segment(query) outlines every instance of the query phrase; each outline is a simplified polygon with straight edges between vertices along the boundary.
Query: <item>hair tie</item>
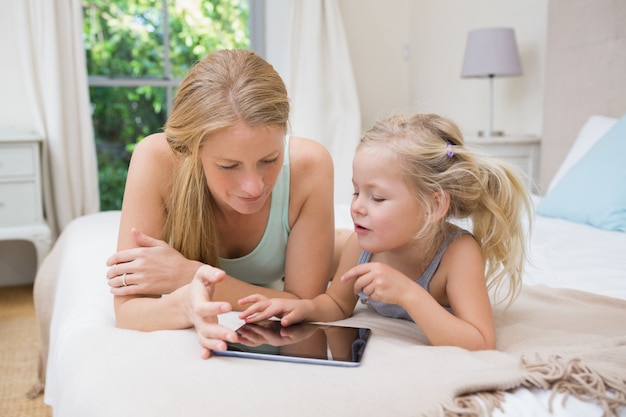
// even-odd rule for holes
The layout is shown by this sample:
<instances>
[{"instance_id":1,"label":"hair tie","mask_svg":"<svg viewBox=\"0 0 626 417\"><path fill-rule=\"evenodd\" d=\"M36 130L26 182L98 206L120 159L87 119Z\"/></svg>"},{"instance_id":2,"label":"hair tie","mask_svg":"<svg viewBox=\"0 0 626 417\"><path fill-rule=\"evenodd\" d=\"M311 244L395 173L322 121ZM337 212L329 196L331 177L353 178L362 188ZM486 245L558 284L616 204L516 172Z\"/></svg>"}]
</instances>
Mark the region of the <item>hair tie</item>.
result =
<instances>
[{"instance_id":1,"label":"hair tie","mask_svg":"<svg viewBox=\"0 0 626 417\"><path fill-rule=\"evenodd\" d=\"M454 152L453 145L448 141L446 144L446 150L448 158L452 158L454 156Z\"/></svg>"}]
</instances>

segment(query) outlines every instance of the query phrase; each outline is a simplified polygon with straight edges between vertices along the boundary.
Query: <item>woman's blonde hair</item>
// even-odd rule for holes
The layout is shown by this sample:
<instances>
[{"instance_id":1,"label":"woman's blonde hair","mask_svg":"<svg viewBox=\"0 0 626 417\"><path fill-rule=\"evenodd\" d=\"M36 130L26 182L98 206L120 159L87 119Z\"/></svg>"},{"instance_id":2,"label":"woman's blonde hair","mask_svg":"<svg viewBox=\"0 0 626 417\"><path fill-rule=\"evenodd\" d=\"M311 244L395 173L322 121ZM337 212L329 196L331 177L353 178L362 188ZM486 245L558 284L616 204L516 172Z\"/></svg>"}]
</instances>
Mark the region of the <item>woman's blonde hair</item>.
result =
<instances>
[{"instance_id":1,"label":"woman's blonde hair","mask_svg":"<svg viewBox=\"0 0 626 417\"><path fill-rule=\"evenodd\" d=\"M164 130L168 143L178 158L177 165L172 178L172 194L168 202L164 233L170 240L171 245L188 258L217 266L219 257L218 239L214 221L212 201L199 155L200 148L214 133L242 121L251 127L273 126L286 131L289 113L289 102L286 88L282 79L272 66L255 53L247 50L220 50L208 56L194 65L180 84L172 109Z\"/></svg>"},{"instance_id":2,"label":"woman's blonde hair","mask_svg":"<svg viewBox=\"0 0 626 417\"><path fill-rule=\"evenodd\" d=\"M432 114L399 114L377 122L372 128L365 132L357 148L382 147L398 160L400 168L404 170L406 183L419 203L425 208L428 220L417 237L429 240L433 247L441 241L447 223L454 219L470 219L473 226L472 232L480 247L486 266L487 287L501 300L512 302L517 296L521 288L523 267L526 259L526 238L524 220L530 225L532 207L528 191L515 169L501 161L472 151L465 146L461 132L455 123L443 117ZM431 198L438 193L449 199L449 209L443 217L438 217L437 199Z\"/></svg>"}]
</instances>

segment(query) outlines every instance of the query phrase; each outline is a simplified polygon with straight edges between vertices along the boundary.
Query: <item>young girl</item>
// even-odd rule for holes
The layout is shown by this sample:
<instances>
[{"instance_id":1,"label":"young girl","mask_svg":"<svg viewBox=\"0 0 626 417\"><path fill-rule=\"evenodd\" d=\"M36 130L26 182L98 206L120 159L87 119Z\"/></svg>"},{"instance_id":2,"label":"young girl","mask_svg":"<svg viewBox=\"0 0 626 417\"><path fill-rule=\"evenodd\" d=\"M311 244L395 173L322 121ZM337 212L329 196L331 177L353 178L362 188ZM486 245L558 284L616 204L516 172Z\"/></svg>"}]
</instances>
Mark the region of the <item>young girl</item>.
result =
<instances>
[{"instance_id":1,"label":"young girl","mask_svg":"<svg viewBox=\"0 0 626 417\"><path fill-rule=\"evenodd\" d=\"M280 317L283 327L302 321L333 321L350 317L359 299L382 315L415 321L433 345L457 346L472 350L495 349L495 334L489 291L494 290L512 302L520 289L525 253L524 214L530 215L530 199L523 183L510 168L496 160L474 154L464 146L461 133L454 123L436 114L396 115L377 123L362 137L353 162L354 195L351 210L355 232L345 245L337 273L326 293L308 300L269 299L260 294L241 298L240 305L254 303L239 315L248 322L256 322L273 316ZM474 226L471 233L453 224L451 219L469 219Z\"/></svg>"}]
</instances>

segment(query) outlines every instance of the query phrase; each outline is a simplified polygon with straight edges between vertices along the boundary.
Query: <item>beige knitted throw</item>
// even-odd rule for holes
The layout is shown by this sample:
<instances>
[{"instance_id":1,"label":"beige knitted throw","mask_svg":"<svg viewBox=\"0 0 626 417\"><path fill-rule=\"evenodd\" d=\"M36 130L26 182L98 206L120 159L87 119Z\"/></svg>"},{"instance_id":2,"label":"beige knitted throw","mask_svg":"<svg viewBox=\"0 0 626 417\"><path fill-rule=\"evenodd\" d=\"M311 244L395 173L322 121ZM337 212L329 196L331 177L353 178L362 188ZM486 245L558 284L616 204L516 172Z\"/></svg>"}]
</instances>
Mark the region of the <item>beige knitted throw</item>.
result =
<instances>
[{"instance_id":1,"label":"beige knitted throw","mask_svg":"<svg viewBox=\"0 0 626 417\"><path fill-rule=\"evenodd\" d=\"M519 358L520 374L507 380L494 375L484 375L478 388L474 382L458 388L454 405L443 404L443 413L447 416L463 416L484 415L484 409L475 398L480 398L491 410L500 406L504 391L518 386L542 388L566 394L565 399L570 395L586 401L596 402L604 411L604 416L617 415L618 407L626 407L626 301L574 290L549 288L545 286L524 287L519 298L507 311L496 315L497 350Z\"/></svg>"}]
</instances>

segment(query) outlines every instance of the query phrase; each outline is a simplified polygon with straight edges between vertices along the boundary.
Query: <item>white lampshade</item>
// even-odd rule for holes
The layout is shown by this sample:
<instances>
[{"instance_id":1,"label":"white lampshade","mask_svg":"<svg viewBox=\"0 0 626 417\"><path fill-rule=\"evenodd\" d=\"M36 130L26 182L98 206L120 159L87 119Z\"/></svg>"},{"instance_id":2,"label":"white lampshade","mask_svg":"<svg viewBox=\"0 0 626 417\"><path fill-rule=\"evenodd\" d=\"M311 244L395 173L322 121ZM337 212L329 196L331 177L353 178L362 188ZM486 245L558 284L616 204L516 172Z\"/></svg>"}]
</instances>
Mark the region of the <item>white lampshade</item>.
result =
<instances>
[{"instance_id":1,"label":"white lampshade","mask_svg":"<svg viewBox=\"0 0 626 417\"><path fill-rule=\"evenodd\" d=\"M461 73L461 77L488 77L511 76L522 75L522 70L514 30L511 28L485 28L472 30L468 34L463 65Z\"/></svg>"},{"instance_id":2,"label":"white lampshade","mask_svg":"<svg viewBox=\"0 0 626 417\"><path fill-rule=\"evenodd\" d=\"M498 136L503 135L503 131L494 131L493 126L494 103L493 96L493 81L495 77L522 75L522 70L514 30L510 28L485 28L472 30L468 33L464 61L460 77L466 78L477 77L484 77L489 79L489 129L483 133L479 131L479 135L490 136Z\"/></svg>"}]
</instances>

